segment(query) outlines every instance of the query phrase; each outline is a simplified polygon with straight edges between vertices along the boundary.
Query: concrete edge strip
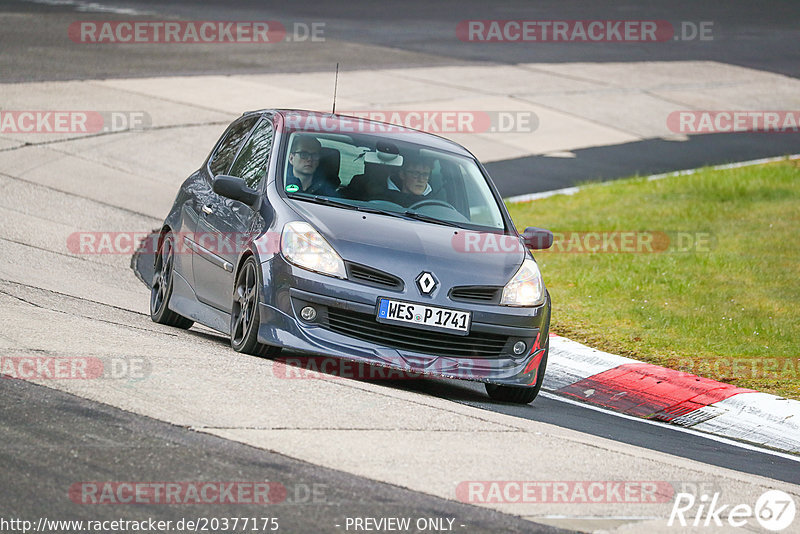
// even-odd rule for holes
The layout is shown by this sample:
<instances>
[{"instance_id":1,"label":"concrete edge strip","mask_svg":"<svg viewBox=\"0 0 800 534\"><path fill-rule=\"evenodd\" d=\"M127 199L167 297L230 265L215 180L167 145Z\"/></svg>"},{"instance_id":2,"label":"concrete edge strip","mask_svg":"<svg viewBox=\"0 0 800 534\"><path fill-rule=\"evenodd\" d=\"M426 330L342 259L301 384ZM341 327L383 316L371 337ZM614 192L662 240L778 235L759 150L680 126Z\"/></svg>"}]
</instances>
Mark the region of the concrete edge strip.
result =
<instances>
[{"instance_id":1,"label":"concrete edge strip","mask_svg":"<svg viewBox=\"0 0 800 534\"><path fill-rule=\"evenodd\" d=\"M792 154L792 155L758 159L740 162L676 171L668 173L651 175L646 177L646 181L653 181L671 177L681 176L694 174L707 168L711 170L721 170L745 167L770 163L781 161L788 161L800 159L800 154ZM542 192L519 195L505 198L504 201L509 204L523 203L559 195L574 195L586 186L575 186L565 188ZM599 185L607 185L615 182L617 180L609 180L611 181L600 182Z\"/></svg>"},{"instance_id":2,"label":"concrete edge strip","mask_svg":"<svg viewBox=\"0 0 800 534\"><path fill-rule=\"evenodd\" d=\"M560 336L551 335L550 344L551 350L543 388L555 394L641 418L660 421L789 453L800 454L800 402L752 390L737 387L695 375L596 350Z\"/></svg>"}]
</instances>

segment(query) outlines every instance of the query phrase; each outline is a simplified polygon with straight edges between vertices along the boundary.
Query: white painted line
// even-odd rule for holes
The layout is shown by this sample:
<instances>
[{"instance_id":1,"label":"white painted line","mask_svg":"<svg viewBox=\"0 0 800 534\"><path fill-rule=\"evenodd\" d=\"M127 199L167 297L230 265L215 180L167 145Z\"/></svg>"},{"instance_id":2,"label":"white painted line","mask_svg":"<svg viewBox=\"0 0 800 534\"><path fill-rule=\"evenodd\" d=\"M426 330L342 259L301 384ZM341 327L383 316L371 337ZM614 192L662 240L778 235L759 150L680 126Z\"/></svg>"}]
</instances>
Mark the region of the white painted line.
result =
<instances>
[{"instance_id":1,"label":"white painted line","mask_svg":"<svg viewBox=\"0 0 800 534\"><path fill-rule=\"evenodd\" d=\"M597 520L601 521L606 520L652 520L665 519L661 516L579 516L557 515L543 515L539 516L523 516L526 518L534 518L530 520L541 519L564 519L587 520Z\"/></svg>"},{"instance_id":2,"label":"white painted line","mask_svg":"<svg viewBox=\"0 0 800 534\"><path fill-rule=\"evenodd\" d=\"M131 8L122 8L104 5L96 2L89 2L78 0L24 0L31 3L55 6L61 6L74 7L76 11L81 12L110 13L128 15L152 15L156 13L150 11L142 11Z\"/></svg>"},{"instance_id":3,"label":"white painted line","mask_svg":"<svg viewBox=\"0 0 800 534\"><path fill-rule=\"evenodd\" d=\"M800 159L800 153L787 156L773 157L719 165L710 167L709 170L722 170L746 167L749 166L760 165L782 161L788 161ZM652 181L670 177L694 174L706 168L696 168L648 176L646 181Z\"/></svg>"},{"instance_id":4,"label":"white painted line","mask_svg":"<svg viewBox=\"0 0 800 534\"><path fill-rule=\"evenodd\" d=\"M659 180L664 178L695 174L702 170L723 170L764 164L782 161L788 161L800 159L800 154L792 154L794 155L767 158L727 164L676 171L668 173L652 175L645 177L647 181ZM505 202L511 204L528 202L558 195L574 195L584 187L578 186L571 187L541 192L520 195L504 198ZM618 180L609 180L595 185L607 185L615 182Z\"/></svg>"},{"instance_id":5,"label":"white painted line","mask_svg":"<svg viewBox=\"0 0 800 534\"><path fill-rule=\"evenodd\" d=\"M572 195L580 191L580 187L575 186L566 188L542 192L519 195L506 198L504 202L511 203L522 203L558 195Z\"/></svg>"},{"instance_id":6,"label":"white painted line","mask_svg":"<svg viewBox=\"0 0 800 534\"><path fill-rule=\"evenodd\" d=\"M540 395L546 398L582 407L591 410L626 419L656 426L700 437L746 450L757 452L794 461L800 463L800 456L767 449L705 432L678 426L667 423L637 417L613 411L593 405L584 403L551 393L542 391Z\"/></svg>"}]
</instances>

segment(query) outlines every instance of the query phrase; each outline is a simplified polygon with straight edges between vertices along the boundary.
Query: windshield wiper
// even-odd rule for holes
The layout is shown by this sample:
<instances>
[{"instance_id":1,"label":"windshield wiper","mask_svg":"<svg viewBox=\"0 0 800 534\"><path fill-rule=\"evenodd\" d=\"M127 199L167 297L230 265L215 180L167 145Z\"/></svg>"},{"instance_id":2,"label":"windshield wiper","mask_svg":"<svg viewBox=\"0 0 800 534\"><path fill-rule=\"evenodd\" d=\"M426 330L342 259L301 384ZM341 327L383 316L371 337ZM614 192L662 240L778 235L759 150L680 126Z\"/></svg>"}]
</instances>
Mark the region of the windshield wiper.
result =
<instances>
[{"instance_id":1,"label":"windshield wiper","mask_svg":"<svg viewBox=\"0 0 800 534\"><path fill-rule=\"evenodd\" d=\"M354 209L357 207L352 204L337 200L325 196L317 195L311 195L303 193L300 194L296 194L290 195L290 198L294 198L298 199L311 201L316 203Z\"/></svg>"},{"instance_id":2,"label":"windshield wiper","mask_svg":"<svg viewBox=\"0 0 800 534\"><path fill-rule=\"evenodd\" d=\"M419 213L419 212L407 210L403 212L402 211L402 215L408 218L426 222L459 228L463 228L462 226L454 222L440 219Z\"/></svg>"},{"instance_id":3,"label":"windshield wiper","mask_svg":"<svg viewBox=\"0 0 800 534\"><path fill-rule=\"evenodd\" d=\"M410 219L453 227L464 228L464 227L454 222L448 221L425 215L415 211L407 210L401 212L397 212L353 204L325 196L317 195L301 194L290 195L290 198L305 200L321 204L335 206L353 210L402 218Z\"/></svg>"},{"instance_id":4,"label":"windshield wiper","mask_svg":"<svg viewBox=\"0 0 800 534\"><path fill-rule=\"evenodd\" d=\"M400 213L374 208L353 204L332 198L319 195L295 194L289 197L309 201L321 204L335 206L370 213L401 217Z\"/></svg>"}]
</instances>

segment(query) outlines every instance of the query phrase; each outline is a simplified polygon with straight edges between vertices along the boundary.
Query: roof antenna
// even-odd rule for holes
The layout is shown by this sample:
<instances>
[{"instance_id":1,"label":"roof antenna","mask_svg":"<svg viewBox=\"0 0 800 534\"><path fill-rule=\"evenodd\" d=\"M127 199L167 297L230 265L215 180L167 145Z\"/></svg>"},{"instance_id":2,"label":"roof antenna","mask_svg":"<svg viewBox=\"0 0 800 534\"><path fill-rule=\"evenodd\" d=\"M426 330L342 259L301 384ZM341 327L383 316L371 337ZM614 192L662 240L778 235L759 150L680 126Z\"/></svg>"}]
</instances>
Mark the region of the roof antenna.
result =
<instances>
[{"instance_id":1,"label":"roof antenna","mask_svg":"<svg viewBox=\"0 0 800 534\"><path fill-rule=\"evenodd\" d=\"M335 82L333 100L332 114L335 114L336 96L338 84L338 76L339 64L337 61L336 65L335 78Z\"/></svg>"}]
</instances>

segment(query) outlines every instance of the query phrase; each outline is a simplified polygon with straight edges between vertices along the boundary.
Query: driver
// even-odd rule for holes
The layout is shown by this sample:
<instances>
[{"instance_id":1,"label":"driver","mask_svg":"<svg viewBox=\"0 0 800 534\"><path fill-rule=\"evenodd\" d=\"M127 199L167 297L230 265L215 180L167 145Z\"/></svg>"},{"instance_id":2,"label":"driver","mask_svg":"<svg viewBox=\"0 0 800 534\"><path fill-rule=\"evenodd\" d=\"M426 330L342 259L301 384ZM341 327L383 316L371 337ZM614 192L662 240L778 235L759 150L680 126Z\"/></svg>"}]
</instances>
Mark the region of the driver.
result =
<instances>
[{"instance_id":1,"label":"driver","mask_svg":"<svg viewBox=\"0 0 800 534\"><path fill-rule=\"evenodd\" d=\"M429 180L433 165L430 160L417 156L406 156L399 174L387 178L387 189L384 193L384 199L406 207L425 199L432 191Z\"/></svg>"}]
</instances>

